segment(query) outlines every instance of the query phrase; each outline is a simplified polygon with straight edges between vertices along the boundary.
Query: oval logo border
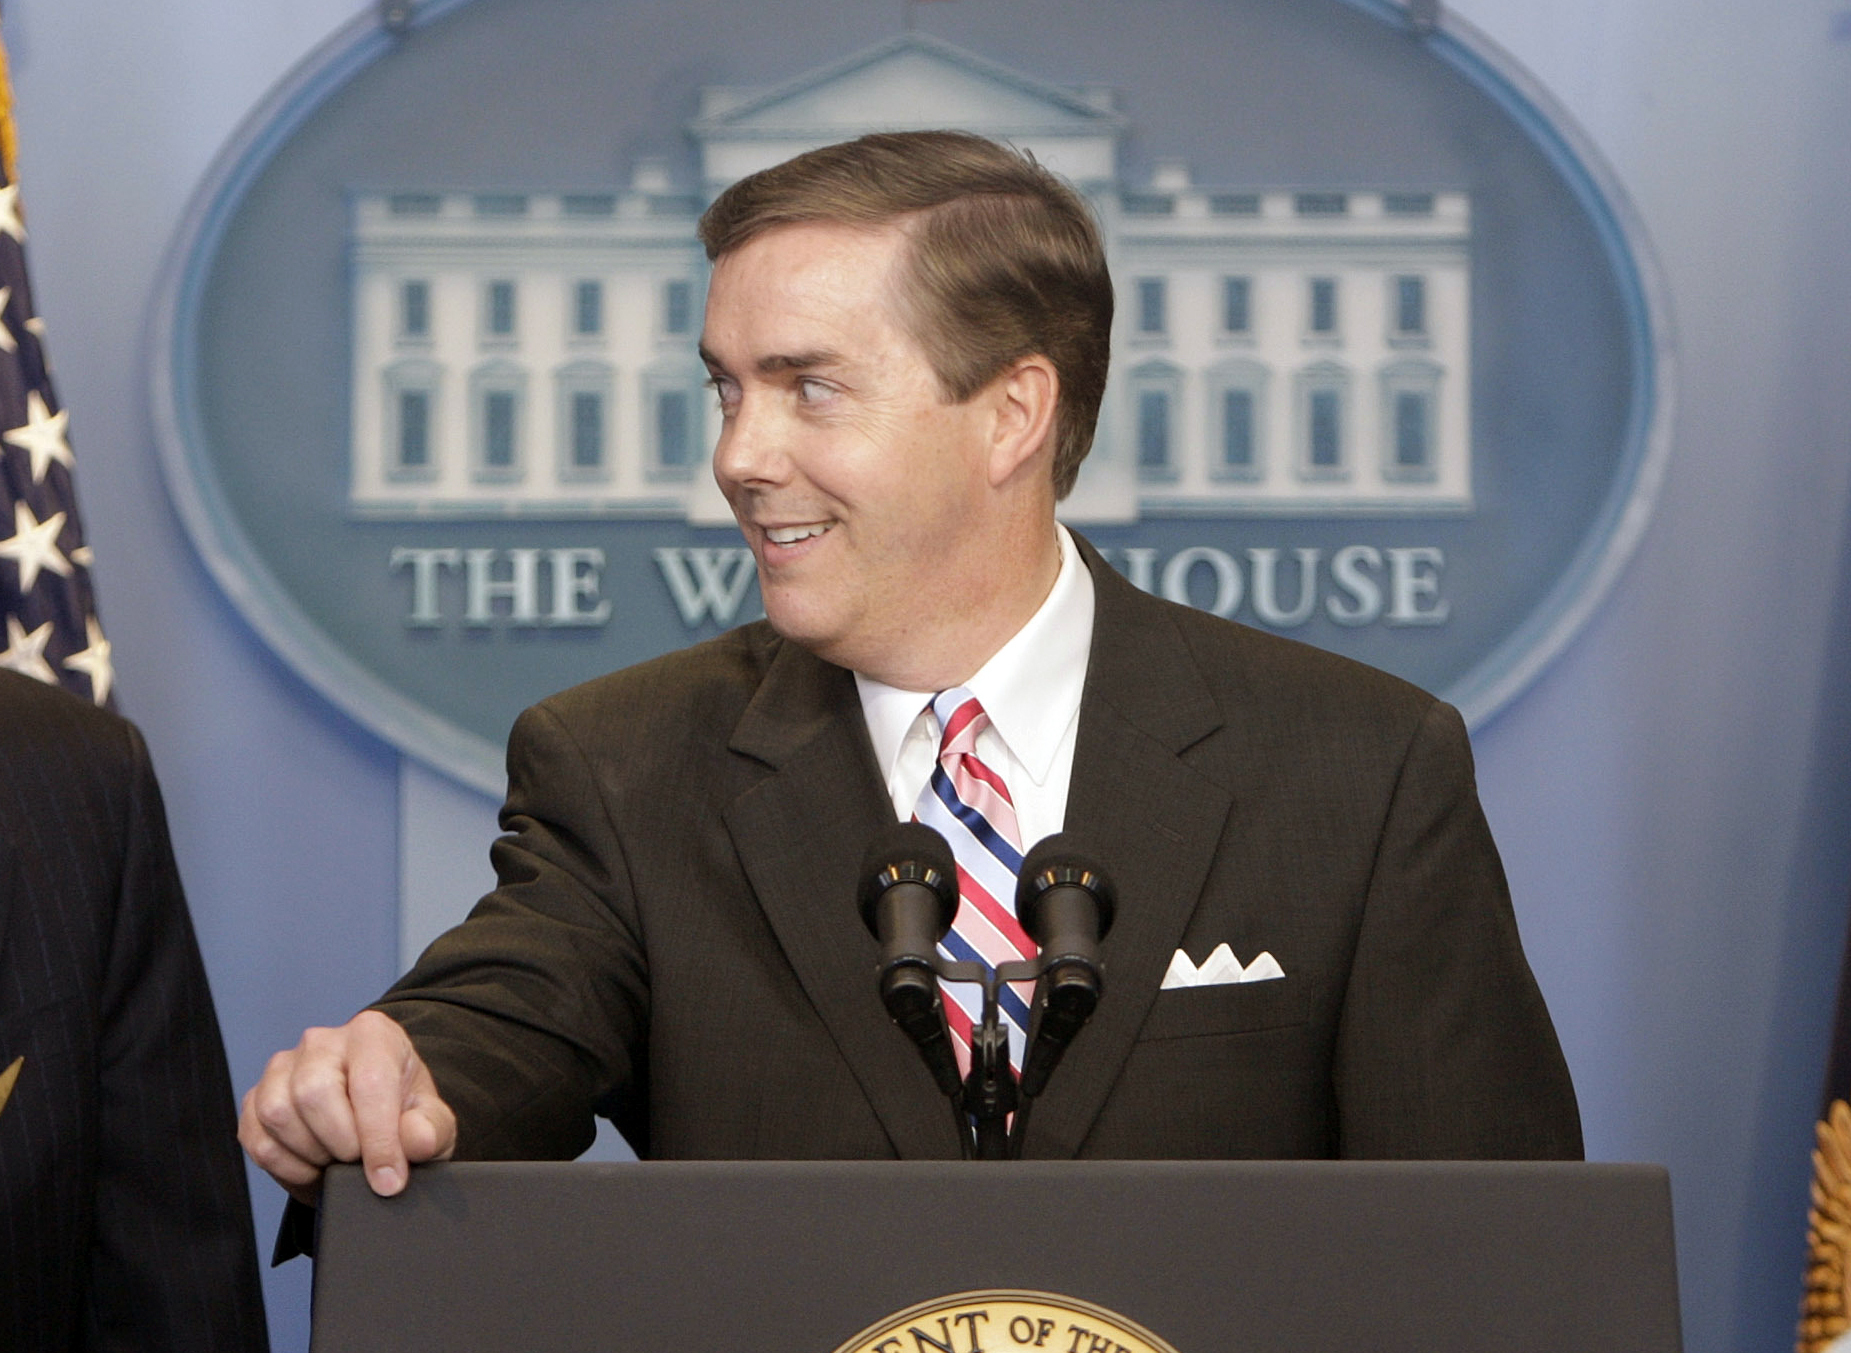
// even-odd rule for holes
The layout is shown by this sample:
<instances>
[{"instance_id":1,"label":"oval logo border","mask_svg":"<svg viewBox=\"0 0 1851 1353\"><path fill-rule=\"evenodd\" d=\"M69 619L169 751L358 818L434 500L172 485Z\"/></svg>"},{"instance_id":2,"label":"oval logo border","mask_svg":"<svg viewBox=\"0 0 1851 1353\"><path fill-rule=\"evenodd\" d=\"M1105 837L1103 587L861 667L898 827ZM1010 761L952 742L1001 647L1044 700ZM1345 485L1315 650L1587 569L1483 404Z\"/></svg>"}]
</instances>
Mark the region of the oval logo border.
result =
<instances>
[{"instance_id":1,"label":"oval logo border","mask_svg":"<svg viewBox=\"0 0 1851 1353\"><path fill-rule=\"evenodd\" d=\"M149 316L147 389L154 436L168 490L190 538L221 590L269 647L333 705L404 753L493 798L505 789L501 747L416 703L354 660L306 615L262 560L225 501L206 462L195 380L200 295L227 226L252 182L320 105L399 42L370 10L352 18L298 64L246 117L207 170L189 203L161 271ZM1459 708L1469 727L1480 728L1528 686L1564 650L1608 594L1640 543L1661 489L1670 456L1674 362L1668 297L1636 212L1605 159L1562 107L1517 61L1468 23L1443 9L1439 24L1422 38L1436 57L1494 100L1547 159L1594 226L1623 302L1634 378L1617 475L1568 566L1533 610L1457 681L1437 694ZM1388 26L1406 27L1406 12L1389 0L1341 0ZM436 23L472 0L426 0L413 17L414 28Z\"/></svg>"}]
</instances>

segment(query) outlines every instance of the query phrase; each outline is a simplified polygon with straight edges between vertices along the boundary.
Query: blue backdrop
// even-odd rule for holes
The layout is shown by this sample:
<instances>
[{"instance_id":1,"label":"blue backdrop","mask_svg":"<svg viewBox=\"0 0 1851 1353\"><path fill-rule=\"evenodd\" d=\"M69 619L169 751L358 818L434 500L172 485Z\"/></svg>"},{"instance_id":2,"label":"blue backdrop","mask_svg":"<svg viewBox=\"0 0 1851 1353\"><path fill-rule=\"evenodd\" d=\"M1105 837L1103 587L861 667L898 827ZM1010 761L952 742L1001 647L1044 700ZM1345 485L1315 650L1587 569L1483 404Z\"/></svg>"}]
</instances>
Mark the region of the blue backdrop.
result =
<instances>
[{"instance_id":1,"label":"blue backdrop","mask_svg":"<svg viewBox=\"0 0 1851 1353\"><path fill-rule=\"evenodd\" d=\"M1574 1069L1594 1157L1664 1161L1672 1169L1690 1349L1790 1348L1801 1261L1809 1145L1851 878L1851 272L1851 9L1817 0L1751 7L1714 0L1471 0L1453 7L1528 67L1587 133L1635 201L1670 294L1679 385L1670 473L1642 547L1594 619L1540 680L1477 734L1483 794L1509 868L1527 944ZM16 85L31 263L72 431L105 619L117 648L122 707L145 727L167 790L173 827L240 1087L307 1024L339 1022L391 980L398 966L401 841L431 841L436 788L402 775L398 756L315 695L259 642L204 573L171 508L157 467L144 396L143 323L158 267L194 185L239 120L297 60L370 4L325 0L261 7L230 0L127 6L108 0L9 0L4 14ZM305 1346L308 1267L297 1263L270 1276L271 1324L280 1350ZM255 1182L260 1231L272 1228L282 1195ZM805 0L821 18L851 0Z\"/></svg>"}]
</instances>

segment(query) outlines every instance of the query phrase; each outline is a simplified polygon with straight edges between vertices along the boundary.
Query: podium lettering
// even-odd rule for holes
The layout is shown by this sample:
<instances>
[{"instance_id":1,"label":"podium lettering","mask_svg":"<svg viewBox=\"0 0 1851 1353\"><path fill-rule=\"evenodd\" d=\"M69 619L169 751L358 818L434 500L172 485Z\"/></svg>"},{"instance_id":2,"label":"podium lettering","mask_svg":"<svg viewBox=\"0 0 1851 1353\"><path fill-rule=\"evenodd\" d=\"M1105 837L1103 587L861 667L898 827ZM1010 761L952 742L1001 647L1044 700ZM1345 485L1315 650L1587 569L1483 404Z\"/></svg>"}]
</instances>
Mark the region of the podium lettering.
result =
<instances>
[{"instance_id":1,"label":"podium lettering","mask_svg":"<svg viewBox=\"0 0 1851 1353\"><path fill-rule=\"evenodd\" d=\"M1108 1335L1098 1334L1083 1326L1073 1324L1068 1327L1074 1334L1074 1339L1067 1353L1132 1353L1124 1345L1117 1342Z\"/></svg>"},{"instance_id":2,"label":"podium lettering","mask_svg":"<svg viewBox=\"0 0 1851 1353\"><path fill-rule=\"evenodd\" d=\"M1049 1334L1055 1329L1055 1322L1046 1318L1032 1320L1025 1316L1017 1315L1009 1322L1009 1333L1013 1341L1019 1345L1042 1347Z\"/></svg>"}]
</instances>

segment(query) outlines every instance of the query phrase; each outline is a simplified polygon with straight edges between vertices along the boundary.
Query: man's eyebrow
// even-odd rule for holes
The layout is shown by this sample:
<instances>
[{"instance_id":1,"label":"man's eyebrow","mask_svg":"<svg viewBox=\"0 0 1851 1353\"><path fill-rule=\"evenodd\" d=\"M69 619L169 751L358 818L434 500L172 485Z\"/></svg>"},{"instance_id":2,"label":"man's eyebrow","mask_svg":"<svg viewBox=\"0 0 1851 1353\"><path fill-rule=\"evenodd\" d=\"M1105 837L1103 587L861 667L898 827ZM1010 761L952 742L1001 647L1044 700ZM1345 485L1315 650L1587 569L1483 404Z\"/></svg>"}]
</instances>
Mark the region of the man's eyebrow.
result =
<instances>
[{"instance_id":1,"label":"man's eyebrow","mask_svg":"<svg viewBox=\"0 0 1851 1353\"><path fill-rule=\"evenodd\" d=\"M787 371L812 369L837 364L841 360L837 353L825 349L784 355L772 355L759 359L755 368L762 374L774 374Z\"/></svg>"},{"instance_id":2,"label":"man's eyebrow","mask_svg":"<svg viewBox=\"0 0 1851 1353\"><path fill-rule=\"evenodd\" d=\"M791 371L814 369L841 363L840 355L832 350L819 350L789 354L775 354L761 358L753 365L758 373L768 375ZM725 371L727 366L702 344L698 348L698 354L703 363L712 371Z\"/></svg>"}]
</instances>

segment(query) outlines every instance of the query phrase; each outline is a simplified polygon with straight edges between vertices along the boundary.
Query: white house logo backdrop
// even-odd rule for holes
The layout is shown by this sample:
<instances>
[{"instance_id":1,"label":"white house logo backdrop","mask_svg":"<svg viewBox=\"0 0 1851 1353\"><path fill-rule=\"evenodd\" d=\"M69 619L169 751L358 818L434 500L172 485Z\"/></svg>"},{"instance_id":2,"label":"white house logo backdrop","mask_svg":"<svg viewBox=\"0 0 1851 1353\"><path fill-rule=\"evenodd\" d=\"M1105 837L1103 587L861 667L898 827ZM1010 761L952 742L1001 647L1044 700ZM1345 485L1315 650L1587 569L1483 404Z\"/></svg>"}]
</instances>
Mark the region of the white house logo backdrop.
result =
<instances>
[{"instance_id":1,"label":"white house logo backdrop","mask_svg":"<svg viewBox=\"0 0 1851 1353\"><path fill-rule=\"evenodd\" d=\"M692 233L700 211L729 182L804 149L879 128L960 126L1028 148L1085 192L1102 222L1119 295L1112 378L1095 449L1062 516L1144 589L1356 656L1429 686L1481 720L1533 676L1590 610L1638 537L1661 469L1668 381L1655 291L1618 193L1520 72L1452 20L1417 30L1398 6L1342 0L1200 0L1145 4L1131 38L1110 0L971 0L921 7L812 0L774 7L714 0L479 0L425 4L398 35L358 19L269 99L204 183L159 304L151 389L171 487L203 556L257 629L329 697L408 752L492 793L500 790L500 746L514 712L552 691L759 616L753 567L708 470L714 415L696 348L708 268Z\"/></svg>"}]
</instances>

